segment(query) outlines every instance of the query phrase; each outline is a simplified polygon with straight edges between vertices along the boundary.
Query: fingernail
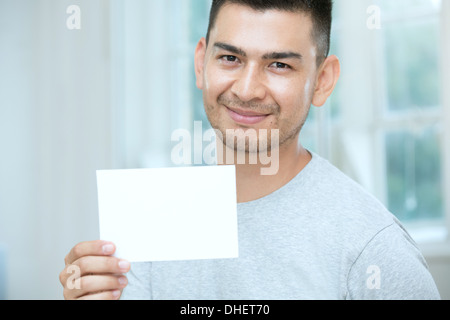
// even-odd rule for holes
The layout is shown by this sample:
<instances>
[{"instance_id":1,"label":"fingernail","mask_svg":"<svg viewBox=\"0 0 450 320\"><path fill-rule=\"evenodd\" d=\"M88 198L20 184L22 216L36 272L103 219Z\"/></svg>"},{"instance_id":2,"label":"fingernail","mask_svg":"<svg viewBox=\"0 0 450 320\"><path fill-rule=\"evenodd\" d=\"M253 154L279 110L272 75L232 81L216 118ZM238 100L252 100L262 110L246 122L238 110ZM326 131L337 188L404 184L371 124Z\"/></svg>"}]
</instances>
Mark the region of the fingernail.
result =
<instances>
[{"instance_id":1,"label":"fingernail","mask_svg":"<svg viewBox=\"0 0 450 320\"><path fill-rule=\"evenodd\" d=\"M120 277L118 280L120 285L123 286L127 284L127 278L125 277Z\"/></svg>"},{"instance_id":2,"label":"fingernail","mask_svg":"<svg viewBox=\"0 0 450 320\"><path fill-rule=\"evenodd\" d=\"M119 269L124 270L124 271L129 269L130 267L130 263L128 261L122 260L120 262L119 260L118 266L119 264Z\"/></svg>"},{"instance_id":3,"label":"fingernail","mask_svg":"<svg viewBox=\"0 0 450 320\"><path fill-rule=\"evenodd\" d=\"M114 246L110 244L106 244L108 245L104 245L102 248L104 254L112 254L114 250Z\"/></svg>"},{"instance_id":4,"label":"fingernail","mask_svg":"<svg viewBox=\"0 0 450 320\"><path fill-rule=\"evenodd\" d=\"M121 295L121 291L120 290L116 290L112 292L113 297L117 298L118 297Z\"/></svg>"}]
</instances>

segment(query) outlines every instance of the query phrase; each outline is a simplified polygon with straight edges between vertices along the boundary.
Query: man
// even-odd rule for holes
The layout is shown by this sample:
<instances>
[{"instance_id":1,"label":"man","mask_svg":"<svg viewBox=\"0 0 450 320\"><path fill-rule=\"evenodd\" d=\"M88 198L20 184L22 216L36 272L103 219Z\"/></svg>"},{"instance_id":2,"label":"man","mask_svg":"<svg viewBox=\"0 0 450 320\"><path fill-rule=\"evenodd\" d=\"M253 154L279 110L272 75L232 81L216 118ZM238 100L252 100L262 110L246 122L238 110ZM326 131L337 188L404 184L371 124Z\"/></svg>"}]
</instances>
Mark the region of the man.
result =
<instances>
[{"instance_id":1,"label":"man","mask_svg":"<svg viewBox=\"0 0 450 320\"><path fill-rule=\"evenodd\" d=\"M299 143L300 132L309 112L310 105L322 106L333 91L340 73L339 60L334 56L328 56L332 6L331 0L275 0L269 1L247 0L213 0L208 35L199 42L195 54L195 70L199 89L203 90L205 110L211 124L220 134L219 148L249 155L255 139L261 142L262 136L248 137L243 148L235 148L235 138L226 135L227 130L257 131L263 129L277 133L278 139L266 141L265 148L258 147L257 152L277 152L279 161L278 171L272 175L261 175L262 164L238 164L236 168L239 234L239 259L146 263L134 264L130 270L130 263L111 256L115 249L114 244L103 241L85 242L74 247L66 258L66 268L60 275L66 299L153 299L439 299L439 294L422 256L413 241L395 218L376 200L322 158L305 150ZM67 282L70 275L67 271L73 264L81 268L81 289L69 289Z\"/></svg>"}]
</instances>

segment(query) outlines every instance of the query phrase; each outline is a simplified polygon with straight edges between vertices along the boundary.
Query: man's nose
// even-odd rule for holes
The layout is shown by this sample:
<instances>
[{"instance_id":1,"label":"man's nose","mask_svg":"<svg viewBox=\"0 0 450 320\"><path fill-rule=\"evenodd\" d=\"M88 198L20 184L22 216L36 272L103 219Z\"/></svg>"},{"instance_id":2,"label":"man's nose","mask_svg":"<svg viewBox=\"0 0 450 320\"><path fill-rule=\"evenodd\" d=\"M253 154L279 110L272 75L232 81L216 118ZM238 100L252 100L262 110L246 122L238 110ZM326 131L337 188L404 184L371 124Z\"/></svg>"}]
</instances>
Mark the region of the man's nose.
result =
<instances>
[{"instance_id":1,"label":"man's nose","mask_svg":"<svg viewBox=\"0 0 450 320\"><path fill-rule=\"evenodd\" d=\"M266 95L266 88L262 81L262 76L261 72L256 65L246 65L238 75L231 89L232 93L236 95L240 100L244 102L248 102L254 100L263 100Z\"/></svg>"}]
</instances>

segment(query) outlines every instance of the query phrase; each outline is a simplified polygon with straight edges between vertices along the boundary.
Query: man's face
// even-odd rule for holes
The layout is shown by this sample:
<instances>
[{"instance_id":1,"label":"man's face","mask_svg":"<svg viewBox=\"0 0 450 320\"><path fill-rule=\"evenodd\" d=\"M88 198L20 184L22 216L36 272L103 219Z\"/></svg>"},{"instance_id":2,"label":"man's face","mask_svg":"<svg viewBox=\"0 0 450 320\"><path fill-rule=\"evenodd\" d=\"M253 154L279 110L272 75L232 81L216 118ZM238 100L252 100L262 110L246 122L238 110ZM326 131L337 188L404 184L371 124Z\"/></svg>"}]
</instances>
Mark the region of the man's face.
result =
<instances>
[{"instance_id":1,"label":"man's face","mask_svg":"<svg viewBox=\"0 0 450 320\"><path fill-rule=\"evenodd\" d=\"M317 71L316 58L316 47L311 37L312 23L310 17L302 13L273 10L261 12L242 5L226 4L220 11L214 27L211 31L208 47L203 46L204 55L197 73L197 85L203 92L205 110L212 127L221 131L225 139L227 130L267 129L269 133L274 129L279 129L279 146L291 142L297 142L298 135L307 117L312 99Z\"/></svg>"}]
</instances>

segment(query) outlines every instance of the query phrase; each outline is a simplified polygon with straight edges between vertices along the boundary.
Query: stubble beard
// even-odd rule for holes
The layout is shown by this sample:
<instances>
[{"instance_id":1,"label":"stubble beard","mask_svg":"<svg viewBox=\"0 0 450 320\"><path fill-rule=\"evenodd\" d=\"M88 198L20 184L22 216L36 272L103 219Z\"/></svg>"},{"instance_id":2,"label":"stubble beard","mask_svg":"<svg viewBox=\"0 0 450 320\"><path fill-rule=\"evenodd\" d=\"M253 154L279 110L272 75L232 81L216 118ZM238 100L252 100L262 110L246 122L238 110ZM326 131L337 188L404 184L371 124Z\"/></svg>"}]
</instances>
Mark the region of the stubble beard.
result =
<instances>
[{"instance_id":1,"label":"stubble beard","mask_svg":"<svg viewBox=\"0 0 450 320\"><path fill-rule=\"evenodd\" d=\"M212 127L216 132L219 139L225 147L239 153L243 152L249 154L266 152L264 153L270 154L274 148L280 148L294 142L298 142L298 138L309 114L311 103L301 107L306 109L299 123L295 123L290 119L279 119L281 109L279 105L264 105L253 103L243 103L236 100L228 99L221 95L217 100L217 104L213 106L205 102L205 108L208 119ZM225 128L219 116L219 109L226 106L233 107L264 113L271 113L275 118L274 128L257 130L252 128L245 128L241 127L233 128Z\"/></svg>"}]
</instances>

